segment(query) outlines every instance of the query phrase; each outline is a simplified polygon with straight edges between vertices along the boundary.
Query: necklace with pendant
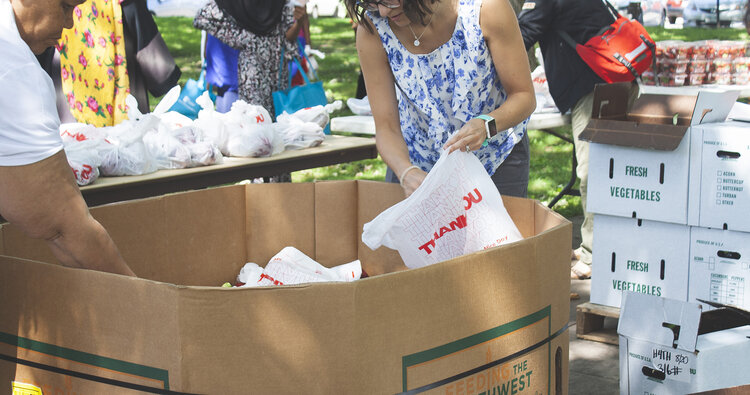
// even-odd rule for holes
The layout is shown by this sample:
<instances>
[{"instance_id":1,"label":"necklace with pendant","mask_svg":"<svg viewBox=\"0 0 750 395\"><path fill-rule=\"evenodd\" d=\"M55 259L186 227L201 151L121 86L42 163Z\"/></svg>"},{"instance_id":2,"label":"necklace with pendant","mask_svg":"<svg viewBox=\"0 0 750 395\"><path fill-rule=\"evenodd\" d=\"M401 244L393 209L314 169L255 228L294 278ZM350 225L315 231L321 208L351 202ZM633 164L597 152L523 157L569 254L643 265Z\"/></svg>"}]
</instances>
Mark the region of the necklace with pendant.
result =
<instances>
[{"instance_id":1,"label":"necklace with pendant","mask_svg":"<svg viewBox=\"0 0 750 395\"><path fill-rule=\"evenodd\" d=\"M430 16L430 19L424 29L422 33L418 36L417 36L411 26L411 22L408 26L413 35L415 39L413 43L415 47L419 47L421 43L420 39L424 34L429 26L432 20L434 14Z\"/></svg>"}]
</instances>

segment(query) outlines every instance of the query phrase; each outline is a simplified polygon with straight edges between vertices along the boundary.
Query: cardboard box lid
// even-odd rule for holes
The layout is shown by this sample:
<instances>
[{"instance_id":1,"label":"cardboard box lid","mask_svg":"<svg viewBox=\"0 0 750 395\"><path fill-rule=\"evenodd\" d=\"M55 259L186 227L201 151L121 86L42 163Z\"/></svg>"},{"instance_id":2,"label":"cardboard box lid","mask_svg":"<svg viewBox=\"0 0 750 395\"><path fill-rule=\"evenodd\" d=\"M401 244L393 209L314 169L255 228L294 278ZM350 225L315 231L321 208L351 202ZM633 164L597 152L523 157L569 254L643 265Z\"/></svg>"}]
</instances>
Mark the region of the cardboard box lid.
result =
<instances>
[{"instance_id":1,"label":"cardboard box lid","mask_svg":"<svg viewBox=\"0 0 750 395\"><path fill-rule=\"evenodd\" d=\"M618 334L632 339L650 342L668 347L674 347L694 353L697 340L701 311L701 305L644 294L626 291L623 295L623 299L618 326Z\"/></svg>"},{"instance_id":2,"label":"cardboard box lid","mask_svg":"<svg viewBox=\"0 0 750 395\"><path fill-rule=\"evenodd\" d=\"M746 325L750 325L750 312L744 310L734 306L727 305L720 303L697 299L700 302L717 308L702 313L699 328L698 335L720 331Z\"/></svg>"},{"instance_id":3,"label":"cardboard box lid","mask_svg":"<svg viewBox=\"0 0 750 395\"><path fill-rule=\"evenodd\" d=\"M678 147L689 127L704 123L723 122L739 96L739 91L718 91L702 90L696 95L641 94L630 107L628 104L632 95L630 83L600 84L595 87L591 120L580 136L580 140L604 144L667 151L672 151Z\"/></svg>"},{"instance_id":4,"label":"cardboard box lid","mask_svg":"<svg viewBox=\"0 0 750 395\"><path fill-rule=\"evenodd\" d=\"M750 312L731 306L719 303L699 300L718 309L703 312L699 304L632 292L626 292L623 296L623 303L618 325L618 333L629 338L658 344L668 347L674 347L691 352L695 351L698 336L719 331L750 325Z\"/></svg>"}]
</instances>

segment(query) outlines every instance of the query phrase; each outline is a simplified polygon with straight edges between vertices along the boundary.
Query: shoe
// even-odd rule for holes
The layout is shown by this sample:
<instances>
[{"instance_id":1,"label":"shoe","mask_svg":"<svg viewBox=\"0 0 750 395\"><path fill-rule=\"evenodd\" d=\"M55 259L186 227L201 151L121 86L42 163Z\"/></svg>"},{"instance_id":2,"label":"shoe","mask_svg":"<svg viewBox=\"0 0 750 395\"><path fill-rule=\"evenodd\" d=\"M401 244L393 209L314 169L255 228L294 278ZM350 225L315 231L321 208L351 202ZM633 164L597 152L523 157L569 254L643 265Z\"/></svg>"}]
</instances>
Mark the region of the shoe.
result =
<instances>
[{"instance_id":1,"label":"shoe","mask_svg":"<svg viewBox=\"0 0 750 395\"><path fill-rule=\"evenodd\" d=\"M587 279L591 279L591 265L583 263L582 261L578 260L571 267L571 279L580 279L578 280Z\"/></svg>"},{"instance_id":2,"label":"shoe","mask_svg":"<svg viewBox=\"0 0 750 395\"><path fill-rule=\"evenodd\" d=\"M578 247L577 249L572 250L571 260L573 261L577 261L581 259L582 251L582 247Z\"/></svg>"}]
</instances>

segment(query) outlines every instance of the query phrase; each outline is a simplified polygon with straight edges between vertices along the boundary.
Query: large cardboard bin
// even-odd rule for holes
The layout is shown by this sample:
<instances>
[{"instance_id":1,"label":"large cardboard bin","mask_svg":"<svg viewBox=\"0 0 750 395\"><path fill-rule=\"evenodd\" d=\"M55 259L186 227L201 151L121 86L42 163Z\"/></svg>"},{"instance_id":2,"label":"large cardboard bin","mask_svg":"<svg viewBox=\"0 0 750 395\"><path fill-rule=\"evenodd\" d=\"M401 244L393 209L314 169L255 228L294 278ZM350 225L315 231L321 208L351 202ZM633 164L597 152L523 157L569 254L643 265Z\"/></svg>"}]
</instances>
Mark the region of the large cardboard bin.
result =
<instances>
[{"instance_id":1,"label":"large cardboard bin","mask_svg":"<svg viewBox=\"0 0 750 395\"><path fill-rule=\"evenodd\" d=\"M11 225L0 230L0 337L0 388L37 386L46 393L115 394L155 388L181 392L215 394L245 393L392 394L406 391L448 394L567 394L568 383L569 261L572 225L536 201L505 197L506 207L525 239L420 269L406 271L396 252L383 248L373 252L359 241L363 224L404 197L398 185L363 180L315 183L230 186L92 208L92 213L107 228L139 278L73 269L41 262L55 262L44 244L25 237ZM294 246L328 267L359 258L370 277L350 283L325 283L263 288L219 288L226 281L232 281L248 260L263 265L285 246Z\"/></svg>"},{"instance_id":2,"label":"large cardboard bin","mask_svg":"<svg viewBox=\"0 0 750 395\"><path fill-rule=\"evenodd\" d=\"M630 83L598 85L594 92L592 118L580 138L590 143L587 210L594 213L682 224L688 224L688 196L698 192L689 189L691 129L703 124L724 121L737 98L738 92L699 91L698 96L650 94L641 94L629 107Z\"/></svg>"},{"instance_id":3,"label":"large cardboard bin","mask_svg":"<svg viewBox=\"0 0 750 395\"><path fill-rule=\"evenodd\" d=\"M750 351L750 312L727 306L703 312L698 304L631 292L624 294L618 328L619 340L620 394L680 395L750 384L750 372L747 368L748 355Z\"/></svg>"}]
</instances>

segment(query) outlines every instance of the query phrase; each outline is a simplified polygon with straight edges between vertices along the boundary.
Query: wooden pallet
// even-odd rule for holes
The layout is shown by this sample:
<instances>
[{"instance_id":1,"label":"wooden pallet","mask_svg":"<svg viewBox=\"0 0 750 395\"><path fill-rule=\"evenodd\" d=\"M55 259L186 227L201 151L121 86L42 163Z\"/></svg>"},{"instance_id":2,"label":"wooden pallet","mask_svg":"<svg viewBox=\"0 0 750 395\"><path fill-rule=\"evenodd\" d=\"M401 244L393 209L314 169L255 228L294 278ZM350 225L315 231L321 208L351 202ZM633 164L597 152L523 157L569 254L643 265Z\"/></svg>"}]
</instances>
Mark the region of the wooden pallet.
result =
<instances>
[{"instance_id":1,"label":"wooden pallet","mask_svg":"<svg viewBox=\"0 0 750 395\"><path fill-rule=\"evenodd\" d=\"M618 308L586 302L577 306L576 311L576 334L577 338L601 342L615 345L619 345L619 339L615 328L604 328L604 322L605 318L612 318L619 319L620 308Z\"/></svg>"}]
</instances>

